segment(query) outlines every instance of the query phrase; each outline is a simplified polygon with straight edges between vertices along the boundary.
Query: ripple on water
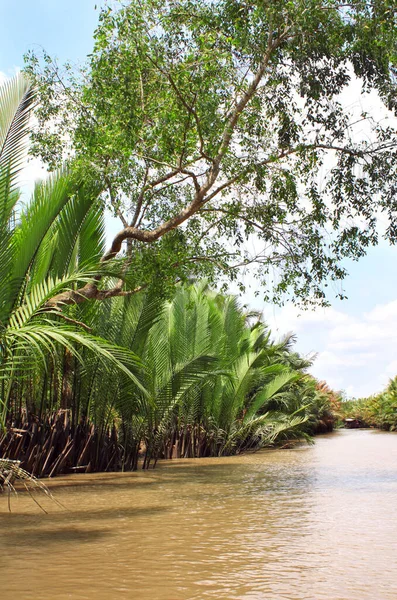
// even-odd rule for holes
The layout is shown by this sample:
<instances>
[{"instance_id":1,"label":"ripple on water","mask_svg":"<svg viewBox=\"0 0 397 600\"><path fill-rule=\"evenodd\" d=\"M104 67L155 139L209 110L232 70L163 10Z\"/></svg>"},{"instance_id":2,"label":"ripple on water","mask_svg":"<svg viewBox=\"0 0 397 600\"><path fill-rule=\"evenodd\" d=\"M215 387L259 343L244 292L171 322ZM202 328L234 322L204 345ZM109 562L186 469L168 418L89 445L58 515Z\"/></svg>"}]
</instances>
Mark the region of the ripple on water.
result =
<instances>
[{"instance_id":1,"label":"ripple on water","mask_svg":"<svg viewBox=\"0 0 397 600\"><path fill-rule=\"evenodd\" d=\"M28 498L22 495L13 502L13 513L8 515L5 497L0 499L1 600L58 599L99 600L124 598L146 600L194 600L217 599L267 600L389 600L397 598L397 435L353 430L320 437L315 446L226 458L167 462L150 472L62 477L50 482L56 497L70 509L66 512L49 505L50 515L40 514Z\"/></svg>"}]
</instances>

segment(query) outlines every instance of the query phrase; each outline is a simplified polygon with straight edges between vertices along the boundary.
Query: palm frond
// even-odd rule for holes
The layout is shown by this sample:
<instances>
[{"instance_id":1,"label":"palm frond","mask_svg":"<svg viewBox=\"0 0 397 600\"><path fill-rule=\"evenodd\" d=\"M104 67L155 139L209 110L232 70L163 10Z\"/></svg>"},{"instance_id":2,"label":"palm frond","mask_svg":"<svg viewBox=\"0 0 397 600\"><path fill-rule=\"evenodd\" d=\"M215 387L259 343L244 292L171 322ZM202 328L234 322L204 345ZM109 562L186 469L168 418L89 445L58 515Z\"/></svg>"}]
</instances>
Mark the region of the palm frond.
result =
<instances>
[{"instance_id":1,"label":"palm frond","mask_svg":"<svg viewBox=\"0 0 397 600\"><path fill-rule=\"evenodd\" d=\"M6 187L10 191L14 190L17 183L17 176L25 159L28 140L29 121L35 98L35 93L25 74L20 73L6 81L0 88L0 197L5 193Z\"/></svg>"}]
</instances>

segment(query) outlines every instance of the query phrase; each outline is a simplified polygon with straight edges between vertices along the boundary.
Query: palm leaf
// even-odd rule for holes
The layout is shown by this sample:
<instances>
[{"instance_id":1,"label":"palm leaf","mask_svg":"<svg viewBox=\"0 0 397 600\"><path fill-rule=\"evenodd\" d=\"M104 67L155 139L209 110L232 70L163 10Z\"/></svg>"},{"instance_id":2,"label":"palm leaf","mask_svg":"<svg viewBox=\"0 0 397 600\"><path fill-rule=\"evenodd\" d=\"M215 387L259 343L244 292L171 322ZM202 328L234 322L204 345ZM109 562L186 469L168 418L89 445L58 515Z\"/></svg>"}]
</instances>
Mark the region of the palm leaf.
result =
<instances>
[{"instance_id":1,"label":"palm leaf","mask_svg":"<svg viewBox=\"0 0 397 600\"><path fill-rule=\"evenodd\" d=\"M35 94L27 78L24 74L20 73L5 82L0 88L0 196L4 193L6 186L10 191L16 186L16 177L20 170L26 155L26 151L28 140L28 130L29 121L35 98ZM4 182L9 178L8 185Z\"/></svg>"}]
</instances>

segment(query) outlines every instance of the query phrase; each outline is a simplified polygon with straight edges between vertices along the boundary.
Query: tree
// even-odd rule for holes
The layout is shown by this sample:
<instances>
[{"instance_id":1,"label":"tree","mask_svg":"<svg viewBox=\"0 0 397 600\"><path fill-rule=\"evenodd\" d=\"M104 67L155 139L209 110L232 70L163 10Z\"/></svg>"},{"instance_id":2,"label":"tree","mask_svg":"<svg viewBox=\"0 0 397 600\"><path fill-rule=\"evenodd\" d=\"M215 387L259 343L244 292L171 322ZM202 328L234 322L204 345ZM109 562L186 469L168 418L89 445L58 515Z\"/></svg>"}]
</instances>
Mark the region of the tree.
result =
<instances>
[{"instance_id":1,"label":"tree","mask_svg":"<svg viewBox=\"0 0 397 600\"><path fill-rule=\"evenodd\" d=\"M366 90L376 89L388 110L397 111L396 67L397 61L396 11L394 0L281 0L277 3L264 0L177 0L165 3L157 0L131 0L114 10L108 5L100 13L92 54L79 74L67 64L64 75L48 55L44 55L44 67L33 53L28 54L27 72L33 78L40 103L36 113L39 125L33 136L33 152L55 168L67 160L76 179L100 187L102 198L121 219L122 227L101 262L120 257L123 242L127 242L123 274L132 273L135 287L169 284L199 274L214 278L224 273L235 279L238 268L254 263L268 299L277 299L288 290L303 301L324 301L327 281L344 279L343 257L359 258L378 238L376 224L378 212L384 213L389 223L386 236L393 244L396 240L396 162L395 131L361 113L372 133L357 137L357 121L343 105L340 95L357 76ZM55 297L52 304L80 302L101 296L100 275L94 281ZM125 290L122 276L111 292L115 295ZM248 252L245 241L254 238L258 252Z\"/></svg>"}]
</instances>

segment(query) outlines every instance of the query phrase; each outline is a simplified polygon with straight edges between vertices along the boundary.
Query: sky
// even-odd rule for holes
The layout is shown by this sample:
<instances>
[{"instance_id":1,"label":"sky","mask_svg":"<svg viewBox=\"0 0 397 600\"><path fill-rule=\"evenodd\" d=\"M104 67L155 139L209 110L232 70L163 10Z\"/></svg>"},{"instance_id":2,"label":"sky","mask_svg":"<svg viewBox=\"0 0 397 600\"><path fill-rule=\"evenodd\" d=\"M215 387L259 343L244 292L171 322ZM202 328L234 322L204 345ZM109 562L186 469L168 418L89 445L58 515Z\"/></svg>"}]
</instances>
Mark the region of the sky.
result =
<instances>
[{"instance_id":1,"label":"sky","mask_svg":"<svg viewBox=\"0 0 397 600\"><path fill-rule=\"evenodd\" d=\"M259 296L254 297L254 291L258 289L249 274L242 275L250 287L241 302L262 311L276 338L291 331L297 334L296 349L304 355L318 355L311 370L312 374L335 389L344 391L347 397L362 397L381 391L387 384L389 379L397 374L397 279L396 274L397 250L383 242L378 247L370 249L367 256L357 263L347 263L349 275L343 284L343 290L349 299L342 301L335 299L331 289L329 297L331 308L303 311L290 303L280 308L263 304ZM0 0L0 82L14 73L23 66L23 56L30 48L38 51L42 48L61 63L68 61L79 64L92 49L92 35L97 23L98 13L94 6L103 4L103 0L9 0ZM45 175L45 171L37 161L31 161L24 173L23 185L30 187L35 179ZM361 103L360 86L353 86L348 92L347 103ZM115 224L109 221L109 230L115 231Z\"/></svg>"}]
</instances>

